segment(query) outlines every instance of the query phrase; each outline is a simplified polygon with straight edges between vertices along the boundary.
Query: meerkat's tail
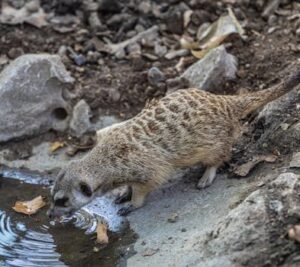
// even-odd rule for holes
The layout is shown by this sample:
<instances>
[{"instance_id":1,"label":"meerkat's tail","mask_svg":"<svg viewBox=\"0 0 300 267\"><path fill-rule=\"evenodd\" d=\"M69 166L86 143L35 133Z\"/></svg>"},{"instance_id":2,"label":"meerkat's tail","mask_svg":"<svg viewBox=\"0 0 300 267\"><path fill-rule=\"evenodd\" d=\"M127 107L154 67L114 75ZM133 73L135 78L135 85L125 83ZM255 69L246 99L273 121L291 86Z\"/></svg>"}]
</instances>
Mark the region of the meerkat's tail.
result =
<instances>
[{"instance_id":1,"label":"meerkat's tail","mask_svg":"<svg viewBox=\"0 0 300 267\"><path fill-rule=\"evenodd\" d=\"M241 112L241 118L245 117L252 112L259 108L289 92L290 91L300 84L300 71L297 71L297 72L289 77L285 80L278 84L268 89L253 93L246 94L239 97L239 109Z\"/></svg>"}]
</instances>

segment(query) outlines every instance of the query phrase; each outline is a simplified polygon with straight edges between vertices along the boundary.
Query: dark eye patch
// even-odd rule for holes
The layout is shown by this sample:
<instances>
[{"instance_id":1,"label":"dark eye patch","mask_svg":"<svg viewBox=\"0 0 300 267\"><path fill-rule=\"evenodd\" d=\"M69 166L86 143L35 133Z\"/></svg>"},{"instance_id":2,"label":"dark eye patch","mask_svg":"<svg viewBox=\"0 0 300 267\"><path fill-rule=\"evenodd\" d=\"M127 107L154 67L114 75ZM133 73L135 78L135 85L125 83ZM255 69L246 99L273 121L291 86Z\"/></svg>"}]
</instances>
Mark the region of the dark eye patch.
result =
<instances>
[{"instance_id":1,"label":"dark eye patch","mask_svg":"<svg viewBox=\"0 0 300 267\"><path fill-rule=\"evenodd\" d=\"M55 206L64 207L66 206L66 202L68 201L68 198L63 198L55 200Z\"/></svg>"},{"instance_id":2,"label":"dark eye patch","mask_svg":"<svg viewBox=\"0 0 300 267\"><path fill-rule=\"evenodd\" d=\"M84 183L80 183L80 190L82 194L88 197L91 197L93 193L91 187Z\"/></svg>"}]
</instances>

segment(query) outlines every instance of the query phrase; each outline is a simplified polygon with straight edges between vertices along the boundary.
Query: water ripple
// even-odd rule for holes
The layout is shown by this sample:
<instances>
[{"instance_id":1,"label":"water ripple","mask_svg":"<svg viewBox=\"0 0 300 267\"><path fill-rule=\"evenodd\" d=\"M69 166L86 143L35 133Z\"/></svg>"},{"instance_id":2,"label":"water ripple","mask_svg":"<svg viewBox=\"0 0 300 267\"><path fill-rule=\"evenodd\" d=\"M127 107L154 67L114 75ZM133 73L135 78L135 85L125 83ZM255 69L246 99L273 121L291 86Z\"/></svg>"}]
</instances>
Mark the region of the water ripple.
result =
<instances>
[{"instance_id":1,"label":"water ripple","mask_svg":"<svg viewBox=\"0 0 300 267\"><path fill-rule=\"evenodd\" d=\"M0 166L0 177L14 179L25 182L29 184L48 185L49 185L49 181L53 178L49 176L47 177L36 172L34 172L23 169L22 170L17 168L11 168L4 166Z\"/></svg>"},{"instance_id":2,"label":"water ripple","mask_svg":"<svg viewBox=\"0 0 300 267\"><path fill-rule=\"evenodd\" d=\"M10 218L6 213L7 212L0 211L0 266L23 267L38 267L42 266L49 267L56 267L67 266L59 260L60 254L56 252L56 246L52 237L47 231L47 227L41 227L39 232L31 230L28 230L24 224L20 222L12 222Z\"/></svg>"}]
</instances>

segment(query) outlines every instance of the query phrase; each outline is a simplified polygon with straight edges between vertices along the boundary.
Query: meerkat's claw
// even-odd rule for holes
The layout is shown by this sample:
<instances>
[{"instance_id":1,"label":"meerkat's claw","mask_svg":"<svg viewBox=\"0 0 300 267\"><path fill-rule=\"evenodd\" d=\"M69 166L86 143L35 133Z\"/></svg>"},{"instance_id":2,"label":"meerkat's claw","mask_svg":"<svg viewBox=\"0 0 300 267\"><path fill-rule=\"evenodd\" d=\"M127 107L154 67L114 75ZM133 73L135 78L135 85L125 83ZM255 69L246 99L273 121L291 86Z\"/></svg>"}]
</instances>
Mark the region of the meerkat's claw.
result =
<instances>
[{"instance_id":1,"label":"meerkat's claw","mask_svg":"<svg viewBox=\"0 0 300 267\"><path fill-rule=\"evenodd\" d=\"M133 211L135 209L133 205L130 204L125 206L120 209L119 208L118 215L122 216L126 216L127 215Z\"/></svg>"},{"instance_id":2,"label":"meerkat's claw","mask_svg":"<svg viewBox=\"0 0 300 267\"><path fill-rule=\"evenodd\" d=\"M132 189L130 186L126 191L126 192L117 196L114 202L116 203L114 204L120 204L130 201L132 197Z\"/></svg>"},{"instance_id":3,"label":"meerkat's claw","mask_svg":"<svg viewBox=\"0 0 300 267\"><path fill-rule=\"evenodd\" d=\"M200 180L197 185L196 188L200 190L204 189L208 187L213 183L211 182L210 182L207 180Z\"/></svg>"}]
</instances>

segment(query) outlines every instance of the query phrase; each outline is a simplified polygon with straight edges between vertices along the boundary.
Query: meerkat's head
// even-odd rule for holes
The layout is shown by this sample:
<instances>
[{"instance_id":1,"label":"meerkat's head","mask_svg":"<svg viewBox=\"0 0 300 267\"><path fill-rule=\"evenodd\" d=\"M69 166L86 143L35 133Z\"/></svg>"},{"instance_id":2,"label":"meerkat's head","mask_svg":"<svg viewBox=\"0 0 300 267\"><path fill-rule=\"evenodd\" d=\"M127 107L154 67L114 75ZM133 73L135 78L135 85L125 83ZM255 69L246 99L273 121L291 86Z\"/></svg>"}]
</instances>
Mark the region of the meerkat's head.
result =
<instances>
[{"instance_id":1,"label":"meerkat's head","mask_svg":"<svg viewBox=\"0 0 300 267\"><path fill-rule=\"evenodd\" d=\"M61 170L56 179L54 185L51 190L51 204L50 208L47 213L50 218L57 217L64 215L70 216L71 215L82 207L91 202L95 195L99 195L98 189L94 188L93 179L89 176L88 172L85 172L81 165L80 160L75 162L71 162L65 169Z\"/></svg>"}]
</instances>

